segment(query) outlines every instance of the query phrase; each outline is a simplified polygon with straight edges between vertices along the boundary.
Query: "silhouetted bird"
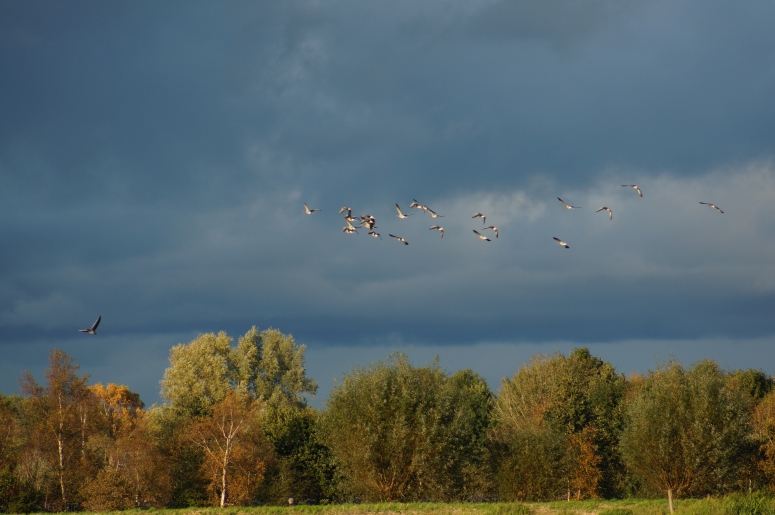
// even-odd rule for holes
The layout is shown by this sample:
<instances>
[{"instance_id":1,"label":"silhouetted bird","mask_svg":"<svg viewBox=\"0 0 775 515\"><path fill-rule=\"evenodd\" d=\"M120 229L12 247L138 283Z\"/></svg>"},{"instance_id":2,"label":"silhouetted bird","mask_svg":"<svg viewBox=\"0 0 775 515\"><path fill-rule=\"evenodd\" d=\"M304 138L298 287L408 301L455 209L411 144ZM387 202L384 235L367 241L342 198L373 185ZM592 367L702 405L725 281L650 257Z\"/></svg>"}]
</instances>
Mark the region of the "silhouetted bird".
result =
<instances>
[{"instance_id":1,"label":"silhouetted bird","mask_svg":"<svg viewBox=\"0 0 775 515\"><path fill-rule=\"evenodd\" d=\"M83 332L95 335L96 333L97 335L97 328L101 321L101 316L98 317L98 318L91 327L87 329L83 329L79 330L79 332Z\"/></svg>"}]
</instances>

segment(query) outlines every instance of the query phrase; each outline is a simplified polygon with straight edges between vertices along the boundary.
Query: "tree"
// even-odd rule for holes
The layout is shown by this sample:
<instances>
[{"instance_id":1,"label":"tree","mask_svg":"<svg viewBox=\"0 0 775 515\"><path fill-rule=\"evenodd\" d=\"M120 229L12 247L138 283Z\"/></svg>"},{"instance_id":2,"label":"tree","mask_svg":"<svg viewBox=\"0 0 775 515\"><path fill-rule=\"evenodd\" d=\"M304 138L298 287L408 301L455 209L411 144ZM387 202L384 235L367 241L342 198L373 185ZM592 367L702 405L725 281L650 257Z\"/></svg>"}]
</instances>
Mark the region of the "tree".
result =
<instances>
[{"instance_id":1,"label":"tree","mask_svg":"<svg viewBox=\"0 0 775 515\"><path fill-rule=\"evenodd\" d=\"M297 345L291 335L286 335L275 329L268 329L260 332L254 327L239 339L236 347L232 346L233 339L224 332L201 335L187 344L180 344L171 349L170 364L162 382L162 395L170 402L153 417L169 427L171 435L177 433L176 424L185 424L191 418L202 420L212 416L212 407L225 400L229 392L234 392L242 399L261 401L263 406L262 430L272 443L279 443L280 439L272 438L272 433L283 433L282 423L299 419L306 409L306 396L317 392L317 383L306 375L304 345ZM172 453L171 457L180 467L180 471L191 476L190 467L195 457L190 448L178 447L176 452L171 452L175 445L171 440L166 440L165 448ZM282 461L296 458L300 453L294 452L280 456L279 467L270 466L266 474L299 467ZM268 478L270 484L279 485L278 478ZM298 450L307 445L297 438ZM205 455L201 455L201 465L206 466ZM178 461L184 453L188 457ZM189 481L188 492L193 484ZM185 482L176 482L182 487Z\"/></svg>"},{"instance_id":2,"label":"tree","mask_svg":"<svg viewBox=\"0 0 775 515\"><path fill-rule=\"evenodd\" d=\"M266 447L261 445L259 436L261 402L252 400L248 397L239 395L234 391L229 391L223 400L212 406L212 414L195 420L187 431L187 438L204 451L206 457L205 464L210 473L210 491L217 495L219 507L227 506L227 501L246 500L263 478L266 467ZM235 483L239 483L242 488L235 488Z\"/></svg>"},{"instance_id":3,"label":"tree","mask_svg":"<svg viewBox=\"0 0 775 515\"><path fill-rule=\"evenodd\" d=\"M307 377L304 360L305 345L297 346L291 335L283 335L279 330L269 329L260 332L254 327L239 339L236 349L231 346L233 339L224 332L203 334L187 344L180 344L172 348L170 355L170 365L165 372L161 394L174 407L191 416L206 414L212 405L223 400L231 389L251 398L265 400L268 404L285 403L304 405L304 395L313 395L318 390L315 381Z\"/></svg>"},{"instance_id":4,"label":"tree","mask_svg":"<svg viewBox=\"0 0 775 515\"><path fill-rule=\"evenodd\" d=\"M650 484L667 492L670 512L673 513L673 497L686 492L700 494L728 490L745 460L750 429L750 418L746 393L711 361L700 361L687 372L681 364L671 361L652 372L626 403L627 424L622 435L621 448L628 467Z\"/></svg>"},{"instance_id":5,"label":"tree","mask_svg":"<svg viewBox=\"0 0 775 515\"><path fill-rule=\"evenodd\" d=\"M27 370L20 381L22 392L30 397L32 412L44 430L54 440L56 447L55 467L59 484L62 508L67 509L69 500L69 485L72 475L70 470L73 452L78 449L78 436L82 436L82 421L80 414L84 404L88 401L90 393L87 387L88 375L78 376L76 373L79 367L67 353L54 348L49 355L50 365L44 374L47 380L45 387L39 385Z\"/></svg>"},{"instance_id":6,"label":"tree","mask_svg":"<svg viewBox=\"0 0 775 515\"><path fill-rule=\"evenodd\" d=\"M345 375L342 383L336 384L328 400L323 422L326 440L354 493L379 501L442 500L461 498L467 494L461 487L461 478L475 466L484 452L476 446L483 446L489 422L487 415L477 409L481 406L488 406L492 395L479 377L469 372L455 379L442 372L437 365L414 368L403 354L393 354L387 362L378 362Z\"/></svg>"},{"instance_id":7,"label":"tree","mask_svg":"<svg viewBox=\"0 0 775 515\"><path fill-rule=\"evenodd\" d=\"M97 400L102 415L109 425L109 433L112 438L119 438L124 431L129 432L135 427L138 419L142 414L144 404L141 400L139 394L131 391L127 386L108 383L106 387L98 383L89 387Z\"/></svg>"},{"instance_id":8,"label":"tree","mask_svg":"<svg viewBox=\"0 0 775 515\"><path fill-rule=\"evenodd\" d=\"M504 380L496 405L497 429L492 435L501 455L498 484L503 496L517 500L557 499L563 491L568 500L572 494L579 498L618 495L621 491L621 479L624 474L618 451L618 442L623 420L620 407L625 391L625 380L611 365L591 355L587 348L577 348L569 355L535 356L510 379ZM533 463L535 452L551 462L543 464Z\"/></svg>"},{"instance_id":9,"label":"tree","mask_svg":"<svg viewBox=\"0 0 775 515\"><path fill-rule=\"evenodd\" d=\"M290 496L302 502L319 502L326 499L331 500L337 498L339 492L337 488L336 470L330 450L325 444L320 428L321 413L310 407L300 408L290 405L268 406L263 420L265 433L274 451L274 459L267 470L266 490L261 495L261 501L273 503L285 502Z\"/></svg>"},{"instance_id":10,"label":"tree","mask_svg":"<svg viewBox=\"0 0 775 515\"><path fill-rule=\"evenodd\" d=\"M754 437L759 446L760 456L758 460L758 465L764 474L771 488L775 485L775 392L769 392L755 408L752 421L754 433Z\"/></svg>"}]
</instances>

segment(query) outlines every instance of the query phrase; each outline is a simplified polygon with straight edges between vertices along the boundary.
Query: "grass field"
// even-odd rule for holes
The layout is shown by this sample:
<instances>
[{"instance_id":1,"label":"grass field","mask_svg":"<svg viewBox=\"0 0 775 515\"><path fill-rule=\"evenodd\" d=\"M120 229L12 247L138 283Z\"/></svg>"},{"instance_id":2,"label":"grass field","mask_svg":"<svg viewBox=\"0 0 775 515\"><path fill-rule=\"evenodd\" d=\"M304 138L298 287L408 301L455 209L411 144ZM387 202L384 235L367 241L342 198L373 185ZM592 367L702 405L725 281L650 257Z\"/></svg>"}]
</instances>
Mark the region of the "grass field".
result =
<instances>
[{"instance_id":1,"label":"grass field","mask_svg":"<svg viewBox=\"0 0 775 515\"><path fill-rule=\"evenodd\" d=\"M611 501L595 500L542 503L405 503L356 504L297 506L280 507L276 506L212 508L195 508L160 510L131 510L119 512L104 512L119 515L147 515L151 512L157 515L668 515L667 499L659 500L619 500ZM675 500L675 511L676 515L775 515L775 498L754 495L750 496L732 496L721 498Z\"/></svg>"}]
</instances>

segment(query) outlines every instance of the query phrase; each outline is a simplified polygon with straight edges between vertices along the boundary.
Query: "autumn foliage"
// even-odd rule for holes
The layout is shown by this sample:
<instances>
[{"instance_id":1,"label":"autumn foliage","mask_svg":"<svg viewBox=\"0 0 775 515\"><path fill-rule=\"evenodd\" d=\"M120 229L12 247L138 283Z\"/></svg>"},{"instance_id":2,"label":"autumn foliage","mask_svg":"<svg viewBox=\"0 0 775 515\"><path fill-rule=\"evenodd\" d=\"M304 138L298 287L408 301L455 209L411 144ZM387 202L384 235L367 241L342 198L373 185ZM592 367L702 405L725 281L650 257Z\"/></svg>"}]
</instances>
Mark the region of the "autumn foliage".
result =
<instances>
[{"instance_id":1,"label":"autumn foliage","mask_svg":"<svg viewBox=\"0 0 775 515\"><path fill-rule=\"evenodd\" d=\"M447 372L434 363L416 368L401 354L350 371L335 386L321 410L307 404L318 385L305 372L304 347L276 329L259 331L254 327L235 342L225 333L207 334L172 348L161 391L166 403L147 409L139 396L125 385L92 383L67 352L53 349L42 385L28 371L20 378L21 396L0 396L0 512L87 510L100 511L158 507L276 504L348 501L523 501L639 497L673 497L700 496L775 488L775 393L772 379L759 370L725 371L709 359L687 367L672 360L645 374L627 378L583 347L568 354L538 355L501 383L497 395L475 371Z\"/></svg>"}]
</instances>

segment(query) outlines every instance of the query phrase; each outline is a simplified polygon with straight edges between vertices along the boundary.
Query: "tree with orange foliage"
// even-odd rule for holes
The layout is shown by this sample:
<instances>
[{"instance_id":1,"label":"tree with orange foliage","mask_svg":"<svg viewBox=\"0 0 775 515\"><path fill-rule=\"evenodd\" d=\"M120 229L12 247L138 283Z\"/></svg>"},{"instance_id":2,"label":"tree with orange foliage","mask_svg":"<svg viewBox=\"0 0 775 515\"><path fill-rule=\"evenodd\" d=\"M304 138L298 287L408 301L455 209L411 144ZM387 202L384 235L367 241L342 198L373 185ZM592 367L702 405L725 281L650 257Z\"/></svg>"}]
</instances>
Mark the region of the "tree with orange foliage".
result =
<instances>
[{"instance_id":1,"label":"tree with orange foliage","mask_svg":"<svg viewBox=\"0 0 775 515\"><path fill-rule=\"evenodd\" d=\"M211 406L211 416L204 416L194 420L186 433L187 439L203 450L205 455L205 464L210 480L209 490L217 497L219 506L223 507L230 503L246 501L257 484L262 481L266 467L267 456L269 452L259 431L261 403L238 393L234 390L229 390L223 400Z\"/></svg>"},{"instance_id":2,"label":"tree with orange foliage","mask_svg":"<svg viewBox=\"0 0 775 515\"><path fill-rule=\"evenodd\" d=\"M99 383L88 387L96 397L103 415L109 426L110 434L113 438L118 438L122 430L131 431L135 426L144 406L138 393L130 391L127 386L108 383L106 387Z\"/></svg>"},{"instance_id":3,"label":"tree with orange foliage","mask_svg":"<svg viewBox=\"0 0 775 515\"><path fill-rule=\"evenodd\" d=\"M20 380L22 392L30 397L33 416L55 443L56 453L54 460L60 490L62 509L68 509L71 477L71 468L74 464L71 456L78 447L77 438L82 428L79 412L88 400L90 393L87 386L88 375L79 376L75 373L81 368L73 363L73 359L64 351L53 349L49 355L50 365L44 374L47 380L45 388L38 384L28 370Z\"/></svg>"}]
</instances>

